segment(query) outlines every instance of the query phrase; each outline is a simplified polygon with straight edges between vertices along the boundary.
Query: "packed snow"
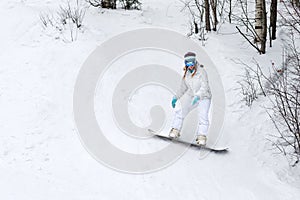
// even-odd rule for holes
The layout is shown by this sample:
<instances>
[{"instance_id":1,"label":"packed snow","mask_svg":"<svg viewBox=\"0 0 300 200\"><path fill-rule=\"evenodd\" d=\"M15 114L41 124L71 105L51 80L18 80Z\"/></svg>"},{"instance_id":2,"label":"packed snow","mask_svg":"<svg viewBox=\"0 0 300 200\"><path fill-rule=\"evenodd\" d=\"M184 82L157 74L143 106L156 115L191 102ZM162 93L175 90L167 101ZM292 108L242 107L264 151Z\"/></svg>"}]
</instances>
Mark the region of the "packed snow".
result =
<instances>
[{"instance_id":1,"label":"packed snow","mask_svg":"<svg viewBox=\"0 0 300 200\"><path fill-rule=\"evenodd\" d=\"M96 161L84 148L78 135L73 115L73 92L78 73L83 63L94 49L103 42L116 35L133 29L149 27L159 27L171 29L186 35L189 29L189 17L187 13L181 12L183 5L179 0L142 0L142 11L109 10L90 7L85 16L82 30L78 32L77 41L70 42L69 31L60 36L53 30L43 28L39 17L40 13L55 9L65 1L43 0L12 0L0 2L0 115L0 198L6 200L89 199L231 199L270 199L279 200L298 199L300 195L300 167L290 167L284 156L271 150L271 144L267 139L268 135L276 131L262 106L266 101L262 97L249 108L242 102L237 82L240 75L244 72L243 67L233 61L239 59L250 64L253 57L265 67L271 67L271 61L280 64L281 46L280 35L266 55L258 55L237 32L233 25L223 24L218 33L209 33L203 48L217 67L225 89L227 117L223 138L227 141L230 151L226 154L211 154L200 160L198 149L191 148L173 164L159 171L139 175L115 171ZM143 51L137 58L147 58L133 63L130 56L116 62L97 89L95 97L95 110L98 120L104 122L104 129L116 134L107 136L111 142L125 151L136 153L148 153L164 147L167 143L156 139L140 140L129 138L120 131L113 121L110 108L102 106L110 103L113 88L121 76L130 69L123 67L117 67L124 63L131 66L155 59L160 64L177 64L181 62L169 55L162 55L161 52ZM173 94L156 85L142 88L134 93L129 102L129 113L133 122L142 127L147 126L150 122L149 110L149 104L160 104L166 107L167 125L172 115L170 103ZM181 65L178 65L178 72L181 73Z\"/></svg>"}]
</instances>

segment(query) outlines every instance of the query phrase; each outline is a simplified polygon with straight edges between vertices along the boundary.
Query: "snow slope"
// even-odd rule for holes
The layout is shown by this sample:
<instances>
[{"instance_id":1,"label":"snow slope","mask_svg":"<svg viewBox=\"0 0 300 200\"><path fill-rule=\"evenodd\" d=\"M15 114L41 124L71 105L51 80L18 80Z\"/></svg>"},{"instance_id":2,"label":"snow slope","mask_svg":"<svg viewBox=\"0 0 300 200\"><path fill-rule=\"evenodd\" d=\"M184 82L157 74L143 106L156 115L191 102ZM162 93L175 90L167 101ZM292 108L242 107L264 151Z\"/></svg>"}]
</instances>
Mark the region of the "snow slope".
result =
<instances>
[{"instance_id":1,"label":"snow slope","mask_svg":"<svg viewBox=\"0 0 300 200\"><path fill-rule=\"evenodd\" d=\"M114 35L129 30L145 27L166 27L185 34L188 29L186 22L188 16L180 11L182 6L179 1L167 0L144 0L143 11L101 10L90 8L86 16L84 33L80 33L76 42L68 43L47 35L40 25L39 13L48 9L54 9L60 4L56 1L26 0L0 1L0 86L0 197L7 200L64 199L222 199L296 199L300 197L299 179L299 168L290 168L281 156L273 155L265 139L267 132L272 126L259 104L264 102L263 98L254 104L252 110L242 105L237 89L237 76L243 72L243 68L231 61L237 57L249 63L253 56L266 65L280 54L279 44L264 56L258 56L229 25L223 25L219 35L213 33L209 34L209 40L204 48L217 66L225 88L228 114L225 137L229 140L230 152L225 155L211 154L204 159L199 159L199 151L190 148L177 162L162 170L150 174L136 175L117 172L102 165L93 159L83 147L78 136L73 118L72 102L75 81L81 66L90 53L102 42ZM167 144L151 139L142 142L126 139L107 116L108 110L97 113L98 120L106 120L106 129L113 130L127 142L116 143L120 148L138 153L153 151ZM133 96L130 109L132 120L141 125L149 124L149 116L138 114L146 107L142 100L145 96L151 100L150 92L159 91L163 97L160 104L169 105L170 94L153 86L142 90ZM95 98L105 97L100 90ZM100 103L95 106L98 111L102 108ZM115 78L112 72L107 78ZM168 117L172 114L169 108ZM152 57L158 56L153 52Z\"/></svg>"}]
</instances>

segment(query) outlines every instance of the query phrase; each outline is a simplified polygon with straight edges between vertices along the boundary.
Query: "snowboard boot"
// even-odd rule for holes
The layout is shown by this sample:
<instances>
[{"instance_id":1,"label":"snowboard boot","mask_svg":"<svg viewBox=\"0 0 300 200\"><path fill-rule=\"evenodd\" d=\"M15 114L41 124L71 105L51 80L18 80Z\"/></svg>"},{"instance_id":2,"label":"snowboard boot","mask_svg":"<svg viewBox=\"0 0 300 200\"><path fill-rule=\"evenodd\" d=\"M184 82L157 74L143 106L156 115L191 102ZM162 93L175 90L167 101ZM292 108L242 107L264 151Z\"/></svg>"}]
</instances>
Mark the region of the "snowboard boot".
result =
<instances>
[{"instance_id":1,"label":"snowboard boot","mask_svg":"<svg viewBox=\"0 0 300 200\"><path fill-rule=\"evenodd\" d=\"M198 135L196 139L196 143L199 145L204 146L206 145L207 137L204 135Z\"/></svg>"},{"instance_id":2,"label":"snowboard boot","mask_svg":"<svg viewBox=\"0 0 300 200\"><path fill-rule=\"evenodd\" d=\"M169 133L169 137L172 138L174 138L175 139L180 137L180 131L178 129L172 128Z\"/></svg>"}]
</instances>

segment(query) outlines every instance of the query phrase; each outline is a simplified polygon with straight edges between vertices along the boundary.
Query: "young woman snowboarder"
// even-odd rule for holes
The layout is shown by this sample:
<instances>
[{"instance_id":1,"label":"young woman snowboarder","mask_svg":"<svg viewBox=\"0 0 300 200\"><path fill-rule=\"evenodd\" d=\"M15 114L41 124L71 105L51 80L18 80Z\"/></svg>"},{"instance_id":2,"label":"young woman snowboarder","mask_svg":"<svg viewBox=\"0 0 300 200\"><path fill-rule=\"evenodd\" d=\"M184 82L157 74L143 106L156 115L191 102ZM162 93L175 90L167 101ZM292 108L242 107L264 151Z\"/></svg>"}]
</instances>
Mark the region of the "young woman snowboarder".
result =
<instances>
[{"instance_id":1,"label":"young woman snowboarder","mask_svg":"<svg viewBox=\"0 0 300 200\"><path fill-rule=\"evenodd\" d=\"M212 97L206 72L203 66L198 63L196 59L196 54L192 52L185 53L184 59L185 65L184 70L184 74L180 86L172 100L172 107L176 109L171 131L170 130L169 136L176 139L176 138L180 137L180 133L182 126L183 121L186 116L189 112L195 108L199 109L198 110L199 121L198 122L196 142L200 145L206 145L207 136L209 123L208 118L208 114L211 102L211 97ZM181 109L177 109L176 104L177 100L181 98L185 93L187 97L181 101Z\"/></svg>"}]
</instances>

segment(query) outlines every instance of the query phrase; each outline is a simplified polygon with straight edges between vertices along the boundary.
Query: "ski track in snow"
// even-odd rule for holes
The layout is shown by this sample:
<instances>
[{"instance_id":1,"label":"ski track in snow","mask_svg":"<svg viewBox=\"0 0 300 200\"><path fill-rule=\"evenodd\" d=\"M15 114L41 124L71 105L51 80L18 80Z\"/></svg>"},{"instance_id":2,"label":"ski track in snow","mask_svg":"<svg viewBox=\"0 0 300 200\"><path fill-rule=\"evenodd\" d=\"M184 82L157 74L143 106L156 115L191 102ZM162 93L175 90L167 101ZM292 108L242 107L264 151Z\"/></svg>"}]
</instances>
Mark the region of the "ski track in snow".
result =
<instances>
[{"instance_id":1,"label":"ski track in snow","mask_svg":"<svg viewBox=\"0 0 300 200\"><path fill-rule=\"evenodd\" d=\"M230 152L224 155L210 154L204 159L200 159L198 150L191 149L172 165L154 173L139 175L119 173L104 166L95 161L82 146L78 137L73 119L72 100L75 81L79 70L84 61L97 45L113 35L129 30L143 27L156 26L166 27L184 33L189 29L185 22L188 15L179 12L182 6L179 1L145 0L143 5L144 11L106 11L101 15L97 9L90 8L85 19L85 33L78 36L78 40L73 43L66 43L44 34L39 19L39 13L48 7L55 8L59 2L34 0L20 1L0 2L0 23L2 27L0 33L0 111L0 199L10 200L67 199L203 199L211 200L218 199L272 199L276 200L295 199L300 196L300 189L292 185L298 179L291 177L300 174L294 169L295 174L288 174L284 158L274 156L266 149L264 132L268 129L259 124L263 122L269 123L264 112L259 111L259 102L254 103L252 111L241 104L236 81L239 74L243 73L242 67L231 62L236 56L247 62L254 56L267 66L270 61L269 57L275 59L280 49L273 48L266 56L258 57L254 51L246 45L238 34L220 36L213 33L209 34L209 39L204 48L211 57L218 69L223 81L226 94L227 116L224 138L228 141ZM144 148L160 147L166 143L156 141L158 145L151 141L144 143L150 146L140 145L130 150L143 151ZM224 25L220 32L229 33L235 29L229 25ZM132 100L138 103L132 109L145 106L137 99ZM145 120L138 116L136 120ZM200 62L202 55L198 55Z\"/></svg>"}]
</instances>

